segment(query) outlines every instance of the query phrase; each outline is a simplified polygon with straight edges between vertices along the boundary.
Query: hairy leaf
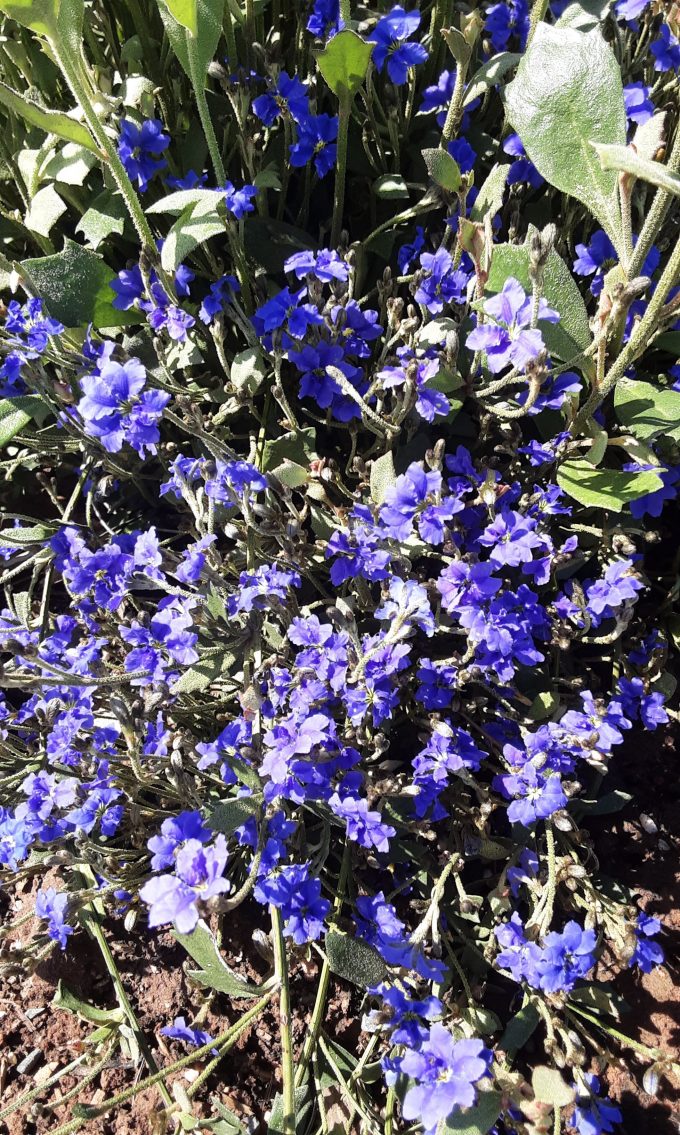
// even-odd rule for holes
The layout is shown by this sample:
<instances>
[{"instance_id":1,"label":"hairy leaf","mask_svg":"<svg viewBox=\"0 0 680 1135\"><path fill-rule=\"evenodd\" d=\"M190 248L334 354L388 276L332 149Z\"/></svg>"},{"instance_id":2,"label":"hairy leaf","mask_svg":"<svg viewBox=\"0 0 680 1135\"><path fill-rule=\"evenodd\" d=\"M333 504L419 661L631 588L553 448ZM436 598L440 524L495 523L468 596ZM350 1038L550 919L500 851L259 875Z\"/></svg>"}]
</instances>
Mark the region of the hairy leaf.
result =
<instances>
[{"instance_id":1,"label":"hairy leaf","mask_svg":"<svg viewBox=\"0 0 680 1135\"><path fill-rule=\"evenodd\" d=\"M577 501L587 507L598 507L618 512L629 502L656 491L662 487L662 482L657 473L651 471L632 473L608 469L594 468L585 458L576 458L565 462L560 468L557 474L557 481L561 488Z\"/></svg>"},{"instance_id":2,"label":"hairy leaf","mask_svg":"<svg viewBox=\"0 0 680 1135\"><path fill-rule=\"evenodd\" d=\"M99 156L99 150L86 127L65 113L40 106L25 94L17 92L0 80L0 103L32 125L40 129L86 148Z\"/></svg>"},{"instance_id":3,"label":"hairy leaf","mask_svg":"<svg viewBox=\"0 0 680 1135\"><path fill-rule=\"evenodd\" d=\"M626 145L626 123L621 74L615 55L598 30L585 33L573 28L555 27L540 22L532 41L519 66L516 78L506 89L506 106L509 119L520 138L529 157L544 178L557 188L581 201L599 221L618 249L622 247L621 220L616 173L602 168L593 150L593 143Z\"/></svg>"},{"instance_id":4,"label":"hairy leaf","mask_svg":"<svg viewBox=\"0 0 680 1135\"><path fill-rule=\"evenodd\" d=\"M242 979L227 966L220 953L215 939L204 921L199 921L192 934L183 934L173 929L173 936L184 948L193 960L200 966L200 970L188 970L190 976L199 983L216 991L224 993L234 998L250 998L260 996L262 989Z\"/></svg>"},{"instance_id":5,"label":"hairy leaf","mask_svg":"<svg viewBox=\"0 0 680 1135\"><path fill-rule=\"evenodd\" d=\"M628 379L622 379L615 389L615 411L617 420L638 438L646 441L663 436L680 442L680 393L669 388L661 389L647 382Z\"/></svg>"},{"instance_id":6,"label":"hairy leaf","mask_svg":"<svg viewBox=\"0 0 680 1135\"><path fill-rule=\"evenodd\" d=\"M376 985L384 978L386 971L385 963L375 949L363 941L336 930L331 930L327 935L325 941L325 950L332 972L363 988Z\"/></svg>"},{"instance_id":7,"label":"hairy leaf","mask_svg":"<svg viewBox=\"0 0 680 1135\"><path fill-rule=\"evenodd\" d=\"M592 143L603 169L604 170L622 171L656 186L675 196L680 196L680 177L669 170L661 163L641 156L629 146L619 145L611 145Z\"/></svg>"},{"instance_id":8,"label":"hairy leaf","mask_svg":"<svg viewBox=\"0 0 680 1135\"><path fill-rule=\"evenodd\" d=\"M55 255L26 260L20 265L35 293L42 298L50 314L71 329L91 322L98 328L114 327L137 321L138 315L115 310L112 305L114 294L110 286L114 273L97 254L65 238L63 251Z\"/></svg>"},{"instance_id":9,"label":"hairy leaf","mask_svg":"<svg viewBox=\"0 0 680 1135\"><path fill-rule=\"evenodd\" d=\"M345 28L332 38L326 47L317 57L317 65L325 81L336 96L340 97L344 93L354 96L361 86L365 78L373 49L373 45L365 41L355 32Z\"/></svg>"}]
</instances>

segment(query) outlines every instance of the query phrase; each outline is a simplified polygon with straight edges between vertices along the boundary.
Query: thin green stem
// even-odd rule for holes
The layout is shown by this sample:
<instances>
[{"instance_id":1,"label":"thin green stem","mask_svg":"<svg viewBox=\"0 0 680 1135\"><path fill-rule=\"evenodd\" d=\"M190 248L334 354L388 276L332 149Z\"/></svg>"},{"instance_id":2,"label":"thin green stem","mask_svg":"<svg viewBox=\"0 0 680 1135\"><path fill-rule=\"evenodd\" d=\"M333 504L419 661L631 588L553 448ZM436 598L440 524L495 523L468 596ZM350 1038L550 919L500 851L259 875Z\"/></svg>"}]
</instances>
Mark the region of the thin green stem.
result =
<instances>
[{"instance_id":1,"label":"thin green stem","mask_svg":"<svg viewBox=\"0 0 680 1135\"><path fill-rule=\"evenodd\" d=\"M230 69L236 68L238 62L238 56L234 29L233 18L228 8L225 11L223 26L227 48L227 59Z\"/></svg>"},{"instance_id":2,"label":"thin green stem","mask_svg":"<svg viewBox=\"0 0 680 1135\"><path fill-rule=\"evenodd\" d=\"M296 1131L294 1058L291 1025L291 1009L286 950L280 911L273 904L270 909L275 962L275 970L279 983L279 1010L282 1059L283 1099L282 1135L295 1135Z\"/></svg>"},{"instance_id":3,"label":"thin green stem","mask_svg":"<svg viewBox=\"0 0 680 1135\"><path fill-rule=\"evenodd\" d=\"M352 100L352 95L347 91L343 90L339 97L337 152L332 226L331 235L331 247L336 248L339 242L342 226L344 205L347 161L348 135Z\"/></svg>"},{"instance_id":4,"label":"thin green stem","mask_svg":"<svg viewBox=\"0 0 680 1135\"><path fill-rule=\"evenodd\" d=\"M176 1072L193 1065L198 1060L210 1054L213 1048L229 1050L244 1030L266 1005L274 994L272 989L226 1031L215 1039L208 1042L174 1063L95 1106L87 1108L87 1112L54 1130L51 1135L70 1135L91 1119L103 1116L114 1108L126 1103L140 1093L154 1086Z\"/></svg>"},{"instance_id":5,"label":"thin green stem","mask_svg":"<svg viewBox=\"0 0 680 1135\"><path fill-rule=\"evenodd\" d=\"M629 265L629 279L633 279L639 274L657 236L674 197L662 189L658 189L634 250ZM676 128L674 143L666 163L666 169L671 173L680 173L680 122Z\"/></svg>"},{"instance_id":6,"label":"thin green stem","mask_svg":"<svg viewBox=\"0 0 680 1135\"><path fill-rule=\"evenodd\" d=\"M109 137L96 113L89 94L79 72L78 62L72 55L66 44L55 35L50 35L49 42L54 56L77 102L81 108L89 129L108 163L111 173L122 196L133 224L139 236L143 248L155 249L154 237L135 191L113 143Z\"/></svg>"}]
</instances>

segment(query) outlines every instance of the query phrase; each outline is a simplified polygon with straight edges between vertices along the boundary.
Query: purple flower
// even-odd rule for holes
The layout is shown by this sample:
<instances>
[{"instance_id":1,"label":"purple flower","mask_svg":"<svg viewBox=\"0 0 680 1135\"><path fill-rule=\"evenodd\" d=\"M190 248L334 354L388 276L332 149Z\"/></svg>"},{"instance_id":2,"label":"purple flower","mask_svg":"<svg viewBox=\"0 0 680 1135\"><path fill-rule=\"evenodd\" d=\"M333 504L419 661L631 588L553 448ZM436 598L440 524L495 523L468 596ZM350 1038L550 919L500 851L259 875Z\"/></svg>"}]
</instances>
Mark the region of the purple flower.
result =
<instances>
[{"instance_id":1,"label":"purple flower","mask_svg":"<svg viewBox=\"0 0 680 1135\"><path fill-rule=\"evenodd\" d=\"M439 314L447 303L463 303L468 282L468 275L461 269L453 269L453 258L446 249L440 248L433 254L423 252L420 256L420 264L424 274L421 278L414 296L418 303L423 304L431 314Z\"/></svg>"},{"instance_id":2,"label":"purple flower","mask_svg":"<svg viewBox=\"0 0 680 1135\"><path fill-rule=\"evenodd\" d=\"M504 0L504 2L493 4L487 10L484 28L496 53L506 49L511 36L517 36L521 50L525 46L529 28L529 8L527 0Z\"/></svg>"},{"instance_id":3,"label":"purple flower","mask_svg":"<svg viewBox=\"0 0 680 1135\"><path fill-rule=\"evenodd\" d=\"M575 1085L576 1089L576 1105L568 1121L569 1127L578 1131L580 1135L610 1135L614 1130L615 1126L621 1123L623 1119L622 1113L611 1101L609 1097L599 1098L600 1085L596 1076L586 1074L585 1079L587 1087L582 1084Z\"/></svg>"},{"instance_id":4,"label":"purple flower","mask_svg":"<svg viewBox=\"0 0 680 1135\"><path fill-rule=\"evenodd\" d=\"M649 97L651 92L651 87L647 86L641 82L627 84L623 89L624 101L628 121L641 126L654 115L654 105Z\"/></svg>"},{"instance_id":5,"label":"purple flower","mask_svg":"<svg viewBox=\"0 0 680 1135\"><path fill-rule=\"evenodd\" d=\"M214 1039L210 1034L203 1030L192 1028L187 1025L184 1015L176 1017L172 1026L165 1026L159 1030L161 1034L173 1039L178 1039L197 1047L212 1043ZM213 1048L212 1052L216 1054L218 1050Z\"/></svg>"},{"instance_id":6,"label":"purple flower","mask_svg":"<svg viewBox=\"0 0 680 1135\"><path fill-rule=\"evenodd\" d=\"M629 962L630 967L636 966L644 973L648 973L655 967L664 963L664 953L662 947L651 939L661 931L661 924L659 920L640 911L635 929L636 945L635 951Z\"/></svg>"},{"instance_id":7,"label":"purple flower","mask_svg":"<svg viewBox=\"0 0 680 1135\"><path fill-rule=\"evenodd\" d=\"M40 889L36 895L35 910L36 917L48 922L47 932L49 937L58 942L62 950L66 949L67 939L73 932L73 928L65 922L68 903L68 895L64 892L57 893L54 888L48 888L47 891Z\"/></svg>"},{"instance_id":8,"label":"purple flower","mask_svg":"<svg viewBox=\"0 0 680 1135\"><path fill-rule=\"evenodd\" d=\"M440 1123L458 1109L473 1107L477 1095L475 1085L489 1070L491 1054L479 1039L464 1039L456 1042L448 1030L441 1023L433 1023L430 1028L428 1037L416 1050L410 1049L398 1060L399 1071L416 1082L406 1093L402 1107L404 1120L422 1123L426 1135L436 1131Z\"/></svg>"},{"instance_id":9,"label":"purple flower","mask_svg":"<svg viewBox=\"0 0 680 1135\"><path fill-rule=\"evenodd\" d=\"M151 837L146 845L153 854L151 861L152 870L159 871L172 866L179 848L187 841L191 839L206 843L212 838L212 831L204 826L200 812L196 811L184 811L176 816L164 820L161 826L161 835Z\"/></svg>"},{"instance_id":10,"label":"purple flower","mask_svg":"<svg viewBox=\"0 0 680 1135\"><path fill-rule=\"evenodd\" d=\"M241 220L245 215L254 211L254 206L252 203L252 198L256 197L259 191L257 187L249 184L245 184L238 190L231 181L227 181L223 188L225 204L228 211L232 213L237 220Z\"/></svg>"},{"instance_id":11,"label":"purple flower","mask_svg":"<svg viewBox=\"0 0 680 1135\"><path fill-rule=\"evenodd\" d=\"M136 180L140 191L145 192L151 179L159 172L167 167L167 162L163 159L159 159L158 155L164 152L170 144L170 137L163 132L162 122L155 119L148 119L139 127L125 117L121 122L118 154L131 180Z\"/></svg>"},{"instance_id":12,"label":"purple flower","mask_svg":"<svg viewBox=\"0 0 680 1135\"><path fill-rule=\"evenodd\" d=\"M601 230L595 230L588 244L577 244L575 248L577 257L573 264L574 271L579 275L593 277L590 283L591 293L596 296L601 292L607 268L615 263L618 259L617 254L608 236Z\"/></svg>"},{"instance_id":13,"label":"purple flower","mask_svg":"<svg viewBox=\"0 0 680 1135\"><path fill-rule=\"evenodd\" d=\"M500 775L494 778L494 786L500 789L507 798L513 800L508 809L508 819L513 823L517 822L526 827L533 825L537 820L546 818L566 806L567 801L559 775L552 773L546 774L532 763L528 763L514 773Z\"/></svg>"},{"instance_id":14,"label":"purple flower","mask_svg":"<svg viewBox=\"0 0 680 1135\"><path fill-rule=\"evenodd\" d=\"M344 27L344 22L340 16L340 7L339 0L314 0L313 7L306 26L308 31L319 38L326 39L331 37Z\"/></svg>"},{"instance_id":15,"label":"purple flower","mask_svg":"<svg viewBox=\"0 0 680 1135\"><path fill-rule=\"evenodd\" d=\"M597 938L595 931L582 929L575 921L569 921L561 932L551 932L546 936L541 964L540 988L546 992L568 991L572 989L579 978L585 977L595 964L595 949Z\"/></svg>"},{"instance_id":16,"label":"purple flower","mask_svg":"<svg viewBox=\"0 0 680 1135\"><path fill-rule=\"evenodd\" d=\"M380 812L369 810L367 801L349 796L342 797L336 792L329 799L329 806L335 815L346 821L348 838L358 843L363 847L385 853L389 852L389 841L397 833L394 828L382 822Z\"/></svg>"},{"instance_id":17,"label":"purple flower","mask_svg":"<svg viewBox=\"0 0 680 1135\"><path fill-rule=\"evenodd\" d=\"M322 249L315 253L309 249L293 254L284 263L284 271L293 273L299 281L309 276L323 283L330 283L334 281L346 282L349 277L349 268L347 264L338 254L335 250Z\"/></svg>"},{"instance_id":18,"label":"purple flower","mask_svg":"<svg viewBox=\"0 0 680 1135\"><path fill-rule=\"evenodd\" d=\"M149 907L149 927L155 927L172 923L179 933L191 934L199 920L198 904L229 890L231 884L222 876L227 860L226 838L220 833L211 846L204 846L200 840L190 839L183 844L176 856L174 873L154 876L139 890L140 897Z\"/></svg>"},{"instance_id":19,"label":"purple flower","mask_svg":"<svg viewBox=\"0 0 680 1135\"><path fill-rule=\"evenodd\" d=\"M369 42L375 43L373 58L376 68L381 72L386 62L389 77L395 85L402 85L407 82L410 68L427 60L427 52L424 46L418 43L407 42L417 30L421 20L420 12L416 10L407 13L399 4L392 8L390 13L380 19L372 33Z\"/></svg>"},{"instance_id":20,"label":"purple flower","mask_svg":"<svg viewBox=\"0 0 680 1135\"><path fill-rule=\"evenodd\" d=\"M498 295L484 302L483 308L486 315L490 316L497 322L480 324L468 335L466 347L475 351L479 350L486 353L488 369L495 374L510 365L523 371L546 348L540 329L530 329L532 303L517 279L509 276ZM542 299L539 309L539 319L553 323L558 322L559 316Z\"/></svg>"},{"instance_id":21,"label":"purple flower","mask_svg":"<svg viewBox=\"0 0 680 1135\"><path fill-rule=\"evenodd\" d=\"M503 143L503 151L516 159L511 165L509 169L506 184L510 185L522 182L528 183L533 189L540 188L544 180L534 165L527 157L523 146L518 134L512 132Z\"/></svg>"},{"instance_id":22,"label":"purple flower","mask_svg":"<svg viewBox=\"0 0 680 1135\"><path fill-rule=\"evenodd\" d=\"M99 372L82 378L81 385L86 395L77 405L88 436L97 438L108 452L118 452L126 440L143 457L146 450L155 454L160 435L157 424L170 399L170 394L157 390L142 391L146 383L146 369L138 359L133 358L122 364L108 360L103 363Z\"/></svg>"}]
</instances>

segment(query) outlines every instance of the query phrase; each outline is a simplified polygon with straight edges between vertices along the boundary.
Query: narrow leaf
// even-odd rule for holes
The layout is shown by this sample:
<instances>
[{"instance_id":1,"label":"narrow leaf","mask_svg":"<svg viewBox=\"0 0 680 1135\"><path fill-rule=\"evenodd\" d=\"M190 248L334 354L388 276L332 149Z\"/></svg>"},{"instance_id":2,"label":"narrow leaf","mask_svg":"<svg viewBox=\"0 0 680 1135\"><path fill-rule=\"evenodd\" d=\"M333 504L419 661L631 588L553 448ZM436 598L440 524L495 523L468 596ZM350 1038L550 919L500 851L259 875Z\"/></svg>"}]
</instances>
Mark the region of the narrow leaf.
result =
<instances>
[{"instance_id":1,"label":"narrow leaf","mask_svg":"<svg viewBox=\"0 0 680 1135\"><path fill-rule=\"evenodd\" d=\"M0 400L0 449L15 437L34 416L47 409L46 404L37 395L25 395Z\"/></svg>"},{"instance_id":2,"label":"narrow leaf","mask_svg":"<svg viewBox=\"0 0 680 1135\"><path fill-rule=\"evenodd\" d=\"M354 938L347 934L332 930L327 934L325 941L325 951L332 972L341 977L363 988L377 985L384 978L386 971L385 963L375 949L360 939Z\"/></svg>"},{"instance_id":3,"label":"narrow leaf","mask_svg":"<svg viewBox=\"0 0 680 1135\"><path fill-rule=\"evenodd\" d=\"M205 923L200 920L192 934L182 934L177 931L172 931L174 937L184 948L190 956L201 968L189 971L191 977L202 985L235 998L247 998L256 997L261 994L261 988L250 984L241 978L228 967L221 956L216 941Z\"/></svg>"},{"instance_id":4,"label":"narrow leaf","mask_svg":"<svg viewBox=\"0 0 680 1135\"><path fill-rule=\"evenodd\" d=\"M87 128L79 122L62 112L45 108L32 101L24 94L19 93L0 80L0 103L32 125L48 133L53 134L80 145L99 155L99 151Z\"/></svg>"},{"instance_id":5,"label":"narrow leaf","mask_svg":"<svg viewBox=\"0 0 680 1135\"><path fill-rule=\"evenodd\" d=\"M623 171L632 175L636 178L646 181L676 196L680 196L680 177L666 168L663 164L640 156L631 146L611 145L592 143L593 147L596 151L603 170Z\"/></svg>"}]
</instances>

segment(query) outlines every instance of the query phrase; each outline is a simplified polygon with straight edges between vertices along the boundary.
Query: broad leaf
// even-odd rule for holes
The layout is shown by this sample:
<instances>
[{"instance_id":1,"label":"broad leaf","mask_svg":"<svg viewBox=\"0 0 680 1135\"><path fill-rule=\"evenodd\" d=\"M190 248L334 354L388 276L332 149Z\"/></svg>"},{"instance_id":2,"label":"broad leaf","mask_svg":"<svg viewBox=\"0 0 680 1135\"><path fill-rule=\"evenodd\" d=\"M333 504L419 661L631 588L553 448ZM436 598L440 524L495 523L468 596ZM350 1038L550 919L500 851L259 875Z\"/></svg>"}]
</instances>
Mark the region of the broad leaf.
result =
<instances>
[{"instance_id":1,"label":"broad leaf","mask_svg":"<svg viewBox=\"0 0 680 1135\"><path fill-rule=\"evenodd\" d=\"M444 1122L440 1129L442 1135L485 1135L493 1126L500 1115L502 1100L501 1093L494 1091L479 1092L477 1102L474 1107L454 1111Z\"/></svg>"},{"instance_id":2,"label":"broad leaf","mask_svg":"<svg viewBox=\"0 0 680 1135\"><path fill-rule=\"evenodd\" d=\"M207 77L208 67L213 60L222 34L222 24L224 12L224 0L196 0L196 28L194 49L196 62L200 73ZM191 69L187 43L188 35L186 27L176 19L165 0L157 0L158 6L168 38L173 50L186 74L191 80Z\"/></svg>"},{"instance_id":3,"label":"broad leaf","mask_svg":"<svg viewBox=\"0 0 680 1135\"><path fill-rule=\"evenodd\" d=\"M404 178L399 174L388 173L375 180L372 185L372 191L378 198L387 200L408 198L410 196L408 187Z\"/></svg>"},{"instance_id":4,"label":"broad leaf","mask_svg":"<svg viewBox=\"0 0 680 1135\"><path fill-rule=\"evenodd\" d=\"M570 3L556 22L557 27L570 27L586 32L599 26L607 17L611 4L611 0L576 0Z\"/></svg>"},{"instance_id":5,"label":"broad leaf","mask_svg":"<svg viewBox=\"0 0 680 1135\"><path fill-rule=\"evenodd\" d=\"M299 430L287 433L278 438L265 442L263 453L262 468L264 472L277 468L286 459L304 467L308 465L315 452L316 438L316 431L314 427L306 427Z\"/></svg>"},{"instance_id":6,"label":"broad leaf","mask_svg":"<svg viewBox=\"0 0 680 1135\"><path fill-rule=\"evenodd\" d=\"M554 1108L567 1106L574 1101L575 1092L565 1081L561 1073L556 1068L540 1065L534 1069L532 1076L532 1086L537 1100L550 1105Z\"/></svg>"},{"instance_id":7,"label":"broad leaf","mask_svg":"<svg viewBox=\"0 0 680 1135\"><path fill-rule=\"evenodd\" d=\"M161 255L161 265L168 274L174 272L177 268L195 248L214 236L225 233L225 221L218 214L213 204L209 207L204 204L188 206L171 228L163 244Z\"/></svg>"},{"instance_id":8,"label":"broad leaf","mask_svg":"<svg viewBox=\"0 0 680 1135\"><path fill-rule=\"evenodd\" d=\"M518 1012L510 1019L499 1042L499 1048L511 1055L520 1050L533 1034L540 1021L538 1010L529 1002L522 1006Z\"/></svg>"},{"instance_id":9,"label":"broad leaf","mask_svg":"<svg viewBox=\"0 0 680 1135\"><path fill-rule=\"evenodd\" d=\"M554 249L549 253L544 272L544 295L549 305L560 313L560 323L554 324L538 321L550 354L563 361L568 361L583 351L590 345L592 338L586 308L578 288L566 265ZM524 246L503 244L494 247L488 281L485 286L485 293L494 294L500 292L507 278L512 276L518 279L527 293L531 292L532 285L529 270L529 237ZM583 360L575 365L589 373L591 364Z\"/></svg>"},{"instance_id":10,"label":"broad leaf","mask_svg":"<svg viewBox=\"0 0 680 1135\"><path fill-rule=\"evenodd\" d=\"M344 93L354 96L361 86L365 78L373 49L373 45L365 41L355 32L345 28L332 38L326 47L317 57L317 65L326 82L335 95L340 98Z\"/></svg>"},{"instance_id":11,"label":"broad leaf","mask_svg":"<svg viewBox=\"0 0 680 1135\"><path fill-rule=\"evenodd\" d=\"M18 93L5 83L0 81L0 103L32 125L46 132L60 137L84 147L99 155L99 151L87 128L81 123L63 112L47 109L34 102L25 94Z\"/></svg>"},{"instance_id":12,"label":"broad leaf","mask_svg":"<svg viewBox=\"0 0 680 1135\"><path fill-rule=\"evenodd\" d=\"M539 23L530 47L522 58L515 80L506 88L506 103L508 116L530 159L544 178L563 192L580 200L598 220L619 250L622 245L617 173L602 169L593 148L593 143L626 145L626 120L620 69L612 49L597 30L585 33L572 28L560 28Z\"/></svg>"},{"instance_id":13,"label":"broad leaf","mask_svg":"<svg viewBox=\"0 0 680 1135\"><path fill-rule=\"evenodd\" d=\"M21 269L28 279L34 293L42 298L51 316L72 328L92 323L98 328L121 326L138 320L137 314L118 311L111 304L115 297L110 285L114 273L100 257L93 252L65 238L63 251L55 255L26 260L21 263Z\"/></svg>"},{"instance_id":14,"label":"broad leaf","mask_svg":"<svg viewBox=\"0 0 680 1135\"><path fill-rule=\"evenodd\" d=\"M56 31L60 5L60 0L1 0L0 8L9 18L39 34L46 36L52 34Z\"/></svg>"},{"instance_id":15,"label":"broad leaf","mask_svg":"<svg viewBox=\"0 0 680 1135\"><path fill-rule=\"evenodd\" d=\"M394 484L396 480L396 474L393 453L389 452L372 461L370 473L370 490L372 500L380 506L383 502L387 492Z\"/></svg>"},{"instance_id":16,"label":"broad leaf","mask_svg":"<svg viewBox=\"0 0 680 1135\"><path fill-rule=\"evenodd\" d=\"M172 931L174 937L184 948L193 960L200 966L200 970L188 970L190 976L202 985L235 998L251 998L261 995L261 987L252 985L233 972L226 964L221 956L214 937L204 922L200 921L191 934L182 934L177 931Z\"/></svg>"},{"instance_id":17,"label":"broad leaf","mask_svg":"<svg viewBox=\"0 0 680 1135\"><path fill-rule=\"evenodd\" d=\"M175 20L185 28L194 36L198 34L198 21L197 0L166 0L167 7Z\"/></svg>"},{"instance_id":18,"label":"broad leaf","mask_svg":"<svg viewBox=\"0 0 680 1135\"><path fill-rule=\"evenodd\" d=\"M220 832L226 835L230 835L260 810L261 799L255 796L233 798L217 805L210 814L208 818L208 825L214 831Z\"/></svg>"},{"instance_id":19,"label":"broad leaf","mask_svg":"<svg viewBox=\"0 0 680 1135\"><path fill-rule=\"evenodd\" d=\"M324 947L331 971L337 975L363 988L378 985L383 979L387 970L384 961L374 948L362 940L332 929L326 936Z\"/></svg>"},{"instance_id":20,"label":"broad leaf","mask_svg":"<svg viewBox=\"0 0 680 1135\"><path fill-rule=\"evenodd\" d=\"M502 52L494 56L477 71L468 84L465 94L463 106L467 106L476 99L496 87L510 70L517 65L522 57L519 53Z\"/></svg>"},{"instance_id":21,"label":"broad leaf","mask_svg":"<svg viewBox=\"0 0 680 1135\"><path fill-rule=\"evenodd\" d=\"M51 184L41 188L32 199L25 218L25 225L31 231L47 238L53 226L66 210L67 206Z\"/></svg>"},{"instance_id":22,"label":"broad leaf","mask_svg":"<svg viewBox=\"0 0 680 1135\"><path fill-rule=\"evenodd\" d=\"M120 194L105 189L94 201L83 215L76 228L76 232L81 232L90 247L95 250L111 233L123 234L127 215L124 203Z\"/></svg>"},{"instance_id":23,"label":"broad leaf","mask_svg":"<svg viewBox=\"0 0 680 1135\"><path fill-rule=\"evenodd\" d=\"M96 163L96 156L91 150L75 143L69 142L52 155L41 169L40 174L42 180L50 178L68 185L81 186L90 171Z\"/></svg>"},{"instance_id":24,"label":"broad leaf","mask_svg":"<svg viewBox=\"0 0 680 1135\"><path fill-rule=\"evenodd\" d=\"M593 147L597 154L603 170L622 171L656 186L675 196L680 196L680 177L669 170L662 163L642 157L631 146L598 144L593 142Z\"/></svg>"},{"instance_id":25,"label":"broad leaf","mask_svg":"<svg viewBox=\"0 0 680 1135\"><path fill-rule=\"evenodd\" d=\"M195 693L207 688L226 670L234 663L234 655L220 647L210 651L195 664L182 673L172 688L173 695Z\"/></svg>"},{"instance_id":26,"label":"broad leaf","mask_svg":"<svg viewBox=\"0 0 680 1135\"><path fill-rule=\"evenodd\" d=\"M650 471L635 473L595 468L583 457L566 461L560 468L557 474L557 482L566 493L586 507L598 507L618 512L629 502L656 491L662 487L662 482L657 473Z\"/></svg>"},{"instance_id":27,"label":"broad leaf","mask_svg":"<svg viewBox=\"0 0 680 1135\"><path fill-rule=\"evenodd\" d=\"M219 190L205 189L195 189L191 190L182 190L174 192L154 203L146 210L148 215L168 213L174 215L179 216L190 206L205 204L215 208L223 196L223 192Z\"/></svg>"},{"instance_id":28,"label":"broad leaf","mask_svg":"<svg viewBox=\"0 0 680 1135\"><path fill-rule=\"evenodd\" d=\"M0 449L16 436L32 418L49 409L38 395L25 395L0 400Z\"/></svg>"},{"instance_id":29,"label":"broad leaf","mask_svg":"<svg viewBox=\"0 0 680 1135\"><path fill-rule=\"evenodd\" d=\"M57 530L56 524L50 527L40 524L30 526L7 529L0 534L0 547L21 548L36 544L43 544L53 536Z\"/></svg>"},{"instance_id":30,"label":"broad leaf","mask_svg":"<svg viewBox=\"0 0 680 1135\"><path fill-rule=\"evenodd\" d=\"M637 437L645 441L661 436L667 437L680 442L680 393L670 389L660 389L647 382L624 379L615 388L615 412L618 421Z\"/></svg>"},{"instance_id":31,"label":"broad leaf","mask_svg":"<svg viewBox=\"0 0 680 1135\"><path fill-rule=\"evenodd\" d=\"M421 151L430 178L439 186L449 192L456 192L462 184L460 168L455 160L445 149L431 148Z\"/></svg>"}]
</instances>

